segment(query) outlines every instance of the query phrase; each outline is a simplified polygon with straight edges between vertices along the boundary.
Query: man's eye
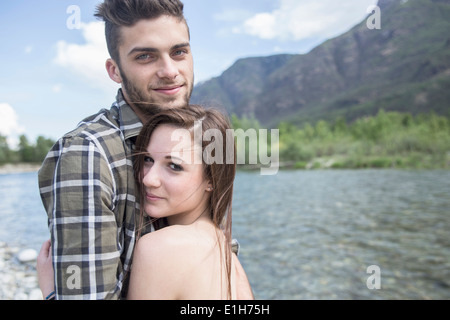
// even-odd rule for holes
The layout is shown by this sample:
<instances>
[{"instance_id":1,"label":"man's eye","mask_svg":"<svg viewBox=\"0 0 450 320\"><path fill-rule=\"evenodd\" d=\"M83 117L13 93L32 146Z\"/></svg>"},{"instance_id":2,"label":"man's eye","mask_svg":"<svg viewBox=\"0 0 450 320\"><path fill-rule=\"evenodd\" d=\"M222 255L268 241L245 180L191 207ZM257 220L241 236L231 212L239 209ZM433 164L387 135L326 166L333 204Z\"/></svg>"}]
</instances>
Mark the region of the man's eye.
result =
<instances>
[{"instance_id":1,"label":"man's eye","mask_svg":"<svg viewBox=\"0 0 450 320\"><path fill-rule=\"evenodd\" d=\"M141 61L151 60L152 58L152 56L148 54L141 54L143 55L139 55L136 59L136 60Z\"/></svg>"},{"instance_id":2,"label":"man's eye","mask_svg":"<svg viewBox=\"0 0 450 320\"><path fill-rule=\"evenodd\" d=\"M174 52L173 55L176 56L182 56L188 53L187 52L186 50L178 50Z\"/></svg>"}]
</instances>

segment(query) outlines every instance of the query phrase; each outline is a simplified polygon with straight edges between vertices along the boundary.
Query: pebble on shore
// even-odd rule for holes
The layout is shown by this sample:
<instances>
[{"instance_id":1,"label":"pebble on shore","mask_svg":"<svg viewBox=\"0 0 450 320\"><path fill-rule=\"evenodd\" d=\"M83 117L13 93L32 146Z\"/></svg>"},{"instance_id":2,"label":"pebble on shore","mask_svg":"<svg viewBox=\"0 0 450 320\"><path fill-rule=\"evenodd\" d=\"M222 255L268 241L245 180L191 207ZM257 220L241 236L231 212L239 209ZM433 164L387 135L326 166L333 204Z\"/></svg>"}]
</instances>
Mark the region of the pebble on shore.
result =
<instances>
[{"instance_id":1,"label":"pebble on shore","mask_svg":"<svg viewBox=\"0 0 450 320\"><path fill-rule=\"evenodd\" d=\"M7 243L0 242L0 300L43 300L42 294L39 288L38 283L36 267L36 260L38 253L33 249L28 249L22 250L16 247L9 247Z\"/></svg>"}]
</instances>

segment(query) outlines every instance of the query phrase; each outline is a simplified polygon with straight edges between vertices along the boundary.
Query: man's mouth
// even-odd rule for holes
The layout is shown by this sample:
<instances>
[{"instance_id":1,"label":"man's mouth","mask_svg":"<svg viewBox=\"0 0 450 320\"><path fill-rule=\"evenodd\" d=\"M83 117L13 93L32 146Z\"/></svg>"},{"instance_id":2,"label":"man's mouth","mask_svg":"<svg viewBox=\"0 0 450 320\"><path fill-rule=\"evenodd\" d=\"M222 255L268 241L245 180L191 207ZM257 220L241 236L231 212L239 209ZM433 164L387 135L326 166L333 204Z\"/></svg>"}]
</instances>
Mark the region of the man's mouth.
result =
<instances>
[{"instance_id":1,"label":"man's mouth","mask_svg":"<svg viewBox=\"0 0 450 320\"><path fill-rule=\"evenodd\" d=\"M175 86L167 86L154 89L156 92L167 95L174 95L180 92L183 87L183 85L177 85Z\"/></svg>"}]
</instances>

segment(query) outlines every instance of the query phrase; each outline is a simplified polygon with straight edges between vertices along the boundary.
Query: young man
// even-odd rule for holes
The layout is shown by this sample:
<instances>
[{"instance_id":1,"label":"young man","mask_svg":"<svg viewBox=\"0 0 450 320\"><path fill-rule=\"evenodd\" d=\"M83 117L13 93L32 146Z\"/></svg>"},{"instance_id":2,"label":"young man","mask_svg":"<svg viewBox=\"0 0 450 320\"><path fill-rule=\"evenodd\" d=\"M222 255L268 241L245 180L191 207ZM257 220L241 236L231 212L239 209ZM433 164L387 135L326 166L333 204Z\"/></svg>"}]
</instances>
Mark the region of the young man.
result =
<instances>
[{"instance_id":1,"label":"young man","mask_svg":"<svg viewBox=\"0 0 450 320\"><path fill-rule=\"evenodd\" d=\"M77 128L60 139L49 153L39 173L39 185L42 199L48 215L55 277L56 299L119 299L125 296L135 241L137 206L132 161L132 153L137 135L147 118L162 108L179 108L187 105L193 88L193 60L191 52L189 30L183 14L183 4L178 0L106 0L97 7L96 16L104 20L108 47L111 58L106 63L106 69L111 79L122 86L111 109L102 111L82 121Z\"/></svg>"}]
</instances>

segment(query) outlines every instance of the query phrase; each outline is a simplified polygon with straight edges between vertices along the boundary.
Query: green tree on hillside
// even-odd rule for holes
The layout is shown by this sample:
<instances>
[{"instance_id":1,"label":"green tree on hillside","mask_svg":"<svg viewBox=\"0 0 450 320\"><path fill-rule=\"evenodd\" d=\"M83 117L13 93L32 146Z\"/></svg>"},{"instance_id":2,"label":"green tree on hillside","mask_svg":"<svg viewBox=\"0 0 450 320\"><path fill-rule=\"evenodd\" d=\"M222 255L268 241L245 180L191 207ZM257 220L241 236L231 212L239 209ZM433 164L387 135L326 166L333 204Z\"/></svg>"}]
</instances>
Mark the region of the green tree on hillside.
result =
<instances>
[{"instance_id":1,"label":"green tree on hillside","mask_svg":"<svg viewBox=\"0 0 450 320\"><path fill-rule=\"evenodd\" d=\"M8 163L10 161L12 154L12 152L9 147L7 142L7 138L4 136L0 135L0 164Z\"/></svg>"},{"instance_id":2,"label":"green tree on hillside","mask_svg":"<svg viewBox=\"0 0 450 320\"><path fill-rule=\"evenodd\" d=\"M16 150L11 149L7 142L7 138L0 135L0 164L13 163L41 163L45 158L45 157L54 144L53 140L49 139L39 136L34 144L29 142L28 138L24 135L19 136L19 142L18 149Z\"/></svg>"}]
</instances>

